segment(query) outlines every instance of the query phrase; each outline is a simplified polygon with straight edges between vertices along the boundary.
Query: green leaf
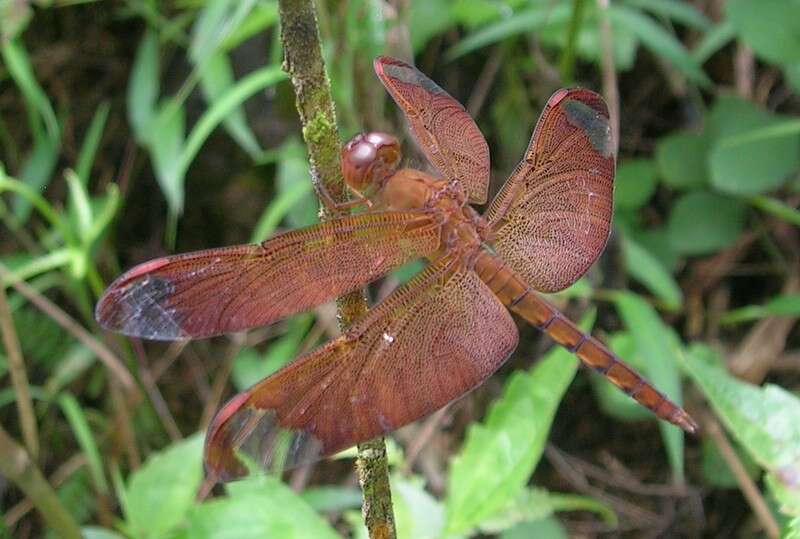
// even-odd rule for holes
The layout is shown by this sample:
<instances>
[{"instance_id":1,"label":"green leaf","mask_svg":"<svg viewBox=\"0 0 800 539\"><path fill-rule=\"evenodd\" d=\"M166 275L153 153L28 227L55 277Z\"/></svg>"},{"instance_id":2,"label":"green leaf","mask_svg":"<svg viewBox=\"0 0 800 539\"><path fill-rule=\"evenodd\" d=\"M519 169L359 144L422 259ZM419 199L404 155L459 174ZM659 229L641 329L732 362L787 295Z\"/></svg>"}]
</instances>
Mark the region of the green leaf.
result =
<instances>
[{"instance_id":1,"label":"green leaf","mask_svg":"<svg viewBox=\"0 0 800 539\"><path fill-rule=\"evenodd\" d=\"M685 194L675 203L671 210L667 227L670 244L676 251L685 255L702 255L711 253L729 246L738 238L743 229L746 212L746 206L738 200L708 192L699 191Z\"/></svg>"},{"instance_id":2,"label":"green leaf","mask_svg":"<svg viewBox=\"0 0 800 539\"><path fill-rule=\"evenodd\" d=\"M87 526L81 528L81 535L83 539L125 539L123 535L121 535L114 531L96 526Z\"/></svg>"},{"instance_id":3,"label":"green leaf","mask_svg":"<svg viewBox=\"0 0 800 539\"><path fill-rule=\"evenodd\" d=\"M750 102L732 98L721 98L715 105L709 117L709 129L715 139L712 145L709 160L711 183L718 189L727 193L747 195L761 193L777 188L787 180L790 174L800 168L800 136L796 128L796 121L787 123L787 119L761 110Z\"/></svg>"},{"instance_id":4,"label":"green leaf","mask_svg":"<svg viewBox=\"0 0 800 539\"><path fill-rule=\"evenodd\" d=\"M272 341L265 354L261 355L253 349L248 347L243 348L234 360L232 375L235 387L240 391L249 387L278 370L296 356L299 347L303 338L308 331L313 321L313 316L306 314L301 314L291 318L289 330L281 337Z\"/></svg>"},{"instance_id":5,"label":"green leaf","mask_svg":"<svg viewBox=\"0 0 800 539\"><path fill-rule=\"evenodd\" d=\"M520 34L534 32L539 28L559 17L567 19L569 6L558 4L553 6L536 6L513 14L506 18L468 34L445 53L445 60L450 61L476 50Z\"/></svg>"},{"instance_id":6,"label":"green leaf","mask_svg":"<svg viewBox=\"0 0 800 539\"><path fill-rule=\"evenodd\" d=\"M320 486L316 487L305 488L300 495L305 502L318 512L341 512L347 509L359 508L362 503L362 495L360 490L355 487Z\"/></svg>"},{"instance_id":7,"label":"green leaf","mask_svg":"<svg viewBox=\"0 0 800 539\"><path fill-rule=\"evenodd\" d=\"M203 114L198 120L187 137L185 146L179 159L181 174L183 175L212 131L246 100L257 92L286 79L286 75L277 64L257 69L241 79L219 96Z\"/></svg>"},{"instance_id":8,"label":"green leaf","mask_svg":"<svg viewBox=\"0 0 800 539\"><path fill-rule=\"evenodd\" d=\"M616 172L614 198L614 205L620 209L637 209L646 204L656 189L656 168L654 162L648 159L634 159L626 161L620 165Z\"/></svg>"},{"instance_id":9,"label":"green leaf","mask_svg":"<svg viewBox=\"0 0 800 539\"><path fill-rule=\"evenodd\" d=\"M694 83L704 87L711 86L711 81L679 40L651 18L638 11L613 3L606 11L610 20L615 24L615 29L619 26L634 34L654 55L664 58Z\"/></svg>"},{"instance_id":10,"label":"green leaf","mask_svg":"<svg viewBox=\"0 0 800 539\"><path fill-rule=\"evenodd\" d=\"M317 215L319 204L315 195L305 187L312 185L309 168L306 148L297 138L293 137L286 141L282 147L278 167L276 180L279 197L297 198L296 202L291 211L284 214L287 222L292 228L301 228L316 223L318 219ZM297 193L298 189L302 189L305 194L301 197ZM303 185L303 188L297 188L298 183Z\"/></svg>"},{"instance_id":11,"label":"green leaf","mask_svg":"<svg viewBox=\"0 0 800 539\"><path fill-rule=\"evenodd\" d=\"M184 201L184 178L185 170L181 165L180 157L184 148L185 122L185 109L173 99L169 99L162 104L149 127L147 146L150 151L157 181L167 202L171 216L176 216L182 213Z\"/></svg>"},{"instance_id":12,"label":"green leaf","mask_svg":"<svg viewBox=\"0 0 800 539\"><path fill-rule=\"evenodd\" d=\"M728 20L724 20L705 33L705 34L691 53L694 60L700 65L704 64L707 61L716 53L723 48L735 38L736 32L732 24Z\"/></svg>"},{"instance_id":13,"label":"green leaf","mask_svg":"<svg viewBox=\"0 0 800 539\"><path fill-rule=\"evenodd\" d=\"M135 537L161 537L172 530L185 519L189 510L193 506L195 495L203 477L202 460L203 437L196 435L175 444L165 450L151 455L142 467L131 475L126 492L126 519Z\"/></svg>"},{"instance_id":14,"label":"green leaf","mask_svg":"<svg viewBox=\"0 0 800 539\"><path fill-rule=\"evenodd\" d=\"M138 46L128 85L126 98L128 118L137 141L143 143L149 138L148 128L156 110L160 84L159 75L159 44L157 32L147 28Z\"/></svg>"},{"instance_id":15,"label":"green leaf","mask_svg":"<svg viewBox=\"0 0 800 539\"><path fill-rule=\"evenodd\" d=\"M110 102L106 101L101 104L93 116L92 121L84 139L79 154L75 170L81 182L84 186L88 185L90 170L100 143L110 109Z\"/></svg>"},{"instance_id":16,"label":"green leaf","mask_svg":"<svg viewBox=\"0 0 800 539\"><path fill-rule=\"evenodd\" d=\"M405 478L398 474L394 474L391 480L392 500L398 537L403 537L425 539L436 539L440 537L444 526L444 511L440 502L424 489L424 480L419 477L413 477Z\"/></svg>"},{"instance_id":17,"label":"green leaf","mask_svg":"<svg viewBox=\"0 0 800 539\"><path fill-rule=\"evenodd\" d=\"M747 198L747 202L753 206L761 210L796 226L800 226L800 210L793 207L778 199L762 195L756 195Z\"/></svg>"},{"instance_id":18,"label":"green leaf","mask_svg":"<svg viewBox=\"0 0 800 539\"><path fill-rule=\"evenodd\" d=\"M710 141L707 135L688 132L680 132L665 136L657 143L655 155L660 174L666 184L675 189L689 189L705 185L708 181L707 159L710 146Z\"/></svg>"},{"instance_id":19,"label":"green leaf","mask_svg":"<svg viewBox=\"0 0 800 539\"><path fill-rule=\"evenodd\" d=\"M102 493L108 493L108 485L105 476L99 450L85 415L80 405L75 397L70 393L65 393L59 399L59 403L65 416L82 451L87 460L89 471L93 482L96 488Z\"/></svg>"},{"instance_id":20,"label":"green leaf","mask_svg":"<svg viewBox=\"0 0 800 539\"><path fill-rule=\"evenodd\" d=\"M768 471L767 482L778 499L791 514L798 516L800 512L797 502L800 497L800 484L797 480L800 475L800 399L782 388L771 384L759 387L735 379L720 366L721 359L714 350L706 346L697 344L689 349L685 363L685 369L699 387L726 428L757 463Z\"/></svg>"},{"instance_id":21,"label":"green leaf","mask_svg":"<svg viewBox=\"0 0 800 539\"><path fill-rule=\"evenodd\" d=\"M656 15L661 16L693 28L701 30L706 30L712 25L707 17L693 5L672 0L625 0L626 4L647 10Z\"/></svg>"},{"instance_id":22,"label":"green leaf","mask_svg":"<svg viewBox=\"0 0 800 539\"><path fill-rule=\"evenodd\" d=\"M206 60L200 72L200 85L207 102L211 104L233 86L234 82L232 66L226 53L218 52ZM248 126L243 107L239 105L231 110L223 120L223 125L231 136L250 156L254 158L261 154L262 150L253 133Z\"/></svg>"},{"instance_id":23,"label":"green leaf","mask_svg":"<svg viewBox=\"0 0 800 539\"><path fill-rule=\"evenodd\" d=\"M274 477L262 476L228 484L229 497L218 498L194 507L189 514L186 536L195 539L252 539L277 538L298 539L302 538L317 539L335 538L339 537L326 521L313 511L303 499Z\"/></svg>"},{"instance_id":24,"label":"green leaf","mask_svg":"<svg viewBox=\"0 0 800 539\"><path fill-rule=\"evenodd\" d=\"M568 539L569 535L567 531L561 523L555 517L549 517L543 519L522 523L505 531L499 535L499 539L528 539L532 538L541 539Z\"/></svg>"},{"instance_id":25,"label":"green leaf","mask_svg":"<svg viewBox=\"0 0 800 539\"><path fill-rule=\"evenodd\" d=\"M470 426L460 453L451 460L446 507L446 531L455 534L466 533L499 512L518 496L540 459L553 417L564 392L574 377L579 361L565 349L557 348L548 353L532 370L513 373L505 385L502 395L491 407L484 422ZM584 317L580 327L587 331L594 319L594 311Z\"/></svg>"},{"instance_id":26,"label":"green leaf","mask_svg":"<svg viewBox=\"0 0 800 539\"><path fill-rule=\"evenodd\" d=\"M455 18L452 9L452 2L445 0L428 0L428 1L416 3L413 9L409 9L409 28L415 28L411 35L411 44L413 51L417 52L421 50L429 40L437 34L441 33L453 25Z\"/></svg>"},{"instance_id":27,"label":"green leaf","mask_svg":"<svg viewBox=\"0 0 800 539\"><path fill-rule=\"evenodd\" d=\"M624 264L629 275L644 285L657 297L663 302L665 308L671 310L678 310L683 302L682 291L673 277L657 258L629 237L623 236L621 243Z\"/></svg>"},{"instance_id":28,"label":"green leaf","mask_svg":"<svg viewBox=\"0 0 800 539\"><path fill-rule=\"evenodd\" d=\"M762 305L751 305L736 309L723 315L719 321L723 324L734 324L749 321L756 320L770 316L796 317L800 317L800 294L788 294L774 297Z\"/></svg>"},{"instance_id":29,"label":"green leaf","mask_svg":"<svg viewBox=\"0 0 800 539\"><path fill-rule=\"evenodd\" d=\"M796 0L729 0L724 5L726 14L744 42L754 49L757 55L773 63L800 62L800 3Z\"/></svg>"},{"instance_id":30,"label":"green leaf","mask_svg":"<svg viewBox=\"0 0 800 539\"><path fill-rule=\"evenodd\" d=\"M701 444L701 469L703 476L705 482L712 486L722 488L738 488L739 485L730 468L720 454L715 443L709 438L703 437ZM755 481L759 479L760 471L758 466L748 454L744 452L737 446L735 450L739 459L747 472L748 476Z\"/></svg>"},{"instance_id":31,"label":"green leaf","mask_svg":"<svg viewBox=\"0 0 800 539\"><path fill-rule=\"evenodd\" d=\"M644 372L652 384L659 389L678 405L682 404L682 394L676 358L680 352L681 343L673 331L665 325L653 307L637 295L629 292L617 291L613 296L616 307L636 345L636 349L644 360ZM681 480L684 474L683 449L684 445L683 432L677 427L664 421L658 421L673 474Z\"/></svg>"}]
</instances>

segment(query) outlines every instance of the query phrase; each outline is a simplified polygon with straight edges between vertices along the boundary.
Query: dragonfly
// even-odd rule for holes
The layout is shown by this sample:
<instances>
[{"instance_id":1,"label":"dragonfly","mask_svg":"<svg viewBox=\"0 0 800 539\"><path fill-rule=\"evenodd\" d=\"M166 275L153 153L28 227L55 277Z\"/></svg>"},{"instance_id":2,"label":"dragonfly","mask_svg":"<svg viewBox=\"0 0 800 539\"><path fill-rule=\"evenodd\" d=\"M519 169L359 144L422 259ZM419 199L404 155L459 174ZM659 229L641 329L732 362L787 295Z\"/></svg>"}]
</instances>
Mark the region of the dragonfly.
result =
<instances>
[{"instance_id":1,"label":"dragonfly","mask_svg":"<svg viewBox=\"0 0 800 539\"><path fill-rule=\"evenodd\" d=\"M95 316L103 327L131 336L156 340L198 339L263 326L357 290L410 260L427 259L428 265L331 341L306 354L229 400L215 415L206 434L204 459L207 476L223 481L243 476L254 467L288 469L317 460L389 432L425 416L470 392L501 366L518 346L518 331L511 312L541 330L658 417L692 433L698 429L695 420L595 338L583 332L540 294L563 290L585 274L605 248L610 231L616 155L607 107L601 96L583 88L558 89L547 101L523 158L482 215L470 205L487 203L490 177L489 145L465 107L424 74L404 61L384 56L374 59L376 75L402 111L414 138L436 173L401 167L400 142L392 135L376 132L357 135L341 149L342 175L355 198L339 218L280 234L260 243L219 248L159 258L134 267L113 282L99 300Z\"/></svg>"}]
</instances>

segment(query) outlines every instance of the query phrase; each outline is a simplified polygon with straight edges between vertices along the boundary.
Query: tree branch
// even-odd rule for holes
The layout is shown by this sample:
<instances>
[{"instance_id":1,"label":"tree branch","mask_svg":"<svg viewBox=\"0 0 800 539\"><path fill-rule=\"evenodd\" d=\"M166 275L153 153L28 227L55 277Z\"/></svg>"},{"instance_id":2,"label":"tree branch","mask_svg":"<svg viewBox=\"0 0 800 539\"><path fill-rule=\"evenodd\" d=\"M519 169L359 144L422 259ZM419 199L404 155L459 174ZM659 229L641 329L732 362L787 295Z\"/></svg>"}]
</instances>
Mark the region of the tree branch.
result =
<instances>
[{"instance_id":1,"label":"tree branch","mask_svg":"<svg viewBox=\"0 0 800 539\"><path fill-rule=\"evenodd\" d=\"M312 181L318 194L327 193L338 203L348 199L340 168L340 153L341 142L338 134L334 105L322 54L316 15L312 0L279 0L281 39L284 49L284 68L290 76L296 95L296 104L302 123L303 136L307 146L310 160ZM395 538L395 531L385 446L381 438L359 445L357 467L364 499L362 512L371 539ZM344 328L365 314L367 308L363 293L355 292L337 300L339 324ZM330 211L323 206L322 219L331 218Z\"/></svg>"}]
</instances>

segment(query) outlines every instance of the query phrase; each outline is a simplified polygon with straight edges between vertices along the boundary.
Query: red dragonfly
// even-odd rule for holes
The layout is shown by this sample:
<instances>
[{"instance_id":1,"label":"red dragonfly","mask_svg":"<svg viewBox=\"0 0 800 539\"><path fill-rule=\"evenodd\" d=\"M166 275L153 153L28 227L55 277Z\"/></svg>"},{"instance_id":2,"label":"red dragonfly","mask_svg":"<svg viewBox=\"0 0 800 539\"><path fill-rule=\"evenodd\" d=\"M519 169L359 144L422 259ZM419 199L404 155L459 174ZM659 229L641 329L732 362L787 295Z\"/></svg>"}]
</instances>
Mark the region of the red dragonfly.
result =
<instances>
[{"instance_id":1,"label":"red dragonfly","mask_svg":"<svg viewBox=\"0 0 800 539\"><path fill-rule=\"evenodd\" d=\"M499 368L518 345L518 332L509 310L534 325L655 414L691 433L698 428L692 418L598 341L583 332L537 293L561 291L583 275L603 251L610 231L615 157L607 108L601 96L585 89L560 89L549 98L524 157L482 216L467 203L486 203L490 170L488 144L463 106L417 69L394 58L378 57L374 63L378 77L404 113L416 140L441 177L400 166L400 143L389 134L371 133L356 136L342 149L342 167L346 182L366 211L276 236L259 244L234 246L155 259L133 268L113 282L97 304L96 317L103 327L133 336L159 340L203 338L268 324L358 289L407 261L425 257L431 264L337 337L232 398L217 414L209 428L205 445L205 465L209 477L224 481L245 474L247 458L266 468L289 468L327 456L415 421L469 392Z\"/></svg>"}]
</instances>

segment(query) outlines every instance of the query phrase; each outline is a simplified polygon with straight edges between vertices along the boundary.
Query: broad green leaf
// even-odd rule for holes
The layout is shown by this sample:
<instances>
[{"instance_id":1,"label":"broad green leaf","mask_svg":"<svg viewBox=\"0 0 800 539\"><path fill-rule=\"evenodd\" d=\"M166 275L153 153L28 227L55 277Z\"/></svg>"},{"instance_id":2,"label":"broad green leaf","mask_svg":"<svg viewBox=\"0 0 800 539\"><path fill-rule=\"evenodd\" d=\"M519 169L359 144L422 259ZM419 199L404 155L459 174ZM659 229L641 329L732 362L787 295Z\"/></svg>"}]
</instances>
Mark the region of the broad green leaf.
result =
<instances>
[{"instance_id":1,"label":"broad green leaf","mask_svg":"<svg viewBox=\"0 0 800 539\"><path fill-rule=\"evenodd\" d=\"M590 372L591 384L601 409L611 417L624 421L630 421L653 420L653 414L619 389L598 373ZM644 361L641 356L632 337L629 333L622 332L611 335L607 340L609 348L629 365L640 372L644 372Z\"/></svg>"},{"instance_id":2,"label":"broad green leaf","mask_svg":"<svg viewBox=\"0 0 800 539\"><path fill-rule=\"evenodd\" d=\"M721 318L720 322L724 324L734 324L749 321L756 320L770 316L800 317L800 294L788 294L777 296L772 298L762 305L751 305L739 308L724 314Z\"/></svg>"},{"instance_id":3,"label":"broad green leaf","mask_svg":"<svg viewBox=\"0 0 800 539\"><path fill-rule=\"evenodd\" d=\"M149 137L148 128L152 119L155 115L160 86L159 73L159 42L157 33L153 30L148 28L145 32L138 46L128 85L126 98L128 119L131 125L135 137L140 143L144 143Z\"/></svg>"},{"instance_id":4,"label":"broad green leaf","mask_svg":"<svg viewBox=\"0 0 800 539\"><path fill-rule=\"evenodd\" d=\"M685 194L674 204L671 210L667 227L670 244L676 251L685 255L702 255L711 253L729 246L738 238L743 229L747 206L738 200L708 192L697 191Z\"/></svg>"},{"instance_id":5,"label":"broad green leaf","mask_svg":"<svg viewBox=\"0 0 800 539\"><path fill-rule=\"evenodd\" d=\"M339 538L338 534L298 495L274 477L262 476L228 484L228 497L214 499L194 507L189 513L186 536L193 539L261 539L266 538L299 539L305 538L314 539Z\"/></svg>"},{"instance_id":6,"label":"broad green leaf","mask_svg":"<svg viewBox=\"0 0 800 539\"><path fill-rule=\"evenodd\" d=\"M711 81L679 40L651 18L636 10L617 4L613 4L606 10L610 19L615 25L615 29L621 27L632 33L655 55L663 58L668 61L691 81L701 86L711 86Z\"/></svg>"},{"instance_id":7,"label":"broad green leaf","mask_svg":"<svg viewBox=\"0 0 800 539\"><path fill-rule=\"evenodd\" d=\"M588 511L596 513L610 526L616 526L618 521L616 514L608 505L601 501L591 497L579 495L551 492L541 489L532 488L522 490L518 496L500 513L489 520L482 522L481 531L485 533L496 533L508 529L517 524L542 520L559 511Z\"/></svg>"},{"instance_id":8,"label":"broad green leaf","mask_svg":"<svg viewBox=\"0 0 800 539\"><path fill-rule=\"evenodd\" d=\"M317 512L340 512L348 509L359 508L362 503L362 492L356 487L320 486L307 488L300 494L303 500Z\"/></svg>"},{"instance_id":9,"label":"broad green leaf","mask_svg":"<svg viewBox=\"0 0 800 539\"><path fill-rule=\"evenodd\" d=\"M648 159L634 159L623 162L617 169L615 180L614 201L615 207L622 209L637 209L646 204L656 189L656 168L654 162Z\"/></svg>"},{"instance_id":10,"label":"broad green leaf","mask_svg":"<svg viewBox=\"0 0 800 539\"><path fill-rule=\"evenodd\" d=\"M682 291L673 277L662 264L659 259L654 256L630 237L624 236L621 241L624 264L628 274L645 286L658 298L663 302L665 308L672 310L678 310L683 302Z\"/></svg>"},{"instance_id":11,"label":"broad green leaf","mask_svg":"<svg viewBox=\"0 0 800 539\"><path fill-rule=\"evenodd\" d=\"M542 519L519 524L505 531L499 535L499 539L528 539L532 538L541 539L568 539L569 535L566 529L555 517L550 517Z\"/></svg>"},{"instance_id":12,"label":"broad green leaf","mask_svg":"<svg viewBox=\"0 0 800 539\"><path fill-rule=\"evenodd\" d=\"M791 128L786 130L786 121L783 117L760 110L750 102L732 98L720 98L709 115L709 129L714 139L709 157L711 183L719 190L729 193L743 195L757 194L777 188L786 181L790 174L800 168L800 134ZM762 136L766 128L768 137Z\"/></svg>"},{"instance_id":13,"label":"broad green leaf","mask_svg":"<svg viewBox=\"0 0 800 539\"><path fill-rule=\"evenodd\" d=\"M726 428L757 463L767 470L767 483L789 514L800 515L800 485L797 480L800 475L800 399L777 385L766 384L761 388L736 379L719 366L721 361L716 352L706 346L697 344L689 349L685 363L685 369L699 387Z\"/></svg>"},{"instance_id":14,"label":"broad green leaf","mask_svg":"<svg viewBox=\"0 0 800 539\"><path fill-rule=\"evenodd\" d=\"M636 345L637 352L644 360L644 373L651 383L678 405L682 404L682 394L676 358L680 353L681 343L673 331L665 325L653 307L636 294L623 291L614 292L614 301L617 309ZM684 473L683 451L684 445L683 432L677 427L664 421L658 421L661 431L671 468L676 478L682 480Z\"/></svg>"},{"instance_id":15,"label":"broad green leaf","mask_svg":"<svg viewBox=\"0 0 800 539\"><path fill-rule=\"evenodd\" d=\"M738 488L739 485L730 468L720 454L715 443L710 438L704 437L701 443L701 469L705 482L709 485L720 488ZM740 448L736 447L735 450L749 477L755 481L759 479L760 471L759 467L747 453L743 452Z\"/></svg>"},{"instance_id":16,"label":"broad green leaf","mask_svg":"<svg viewBox=\"0 0 800 539\"><path fill-rule=\"evenodd\" d=\"M707 163L710 146L710 141L707 135L688 132L677 132L664 137L657 143L655 155L660 174L666 184L675 189L689 189L705 185L708 181L708 167Z\"/></svg>"},{"instance_id":17,"label":"broad green leaf","mask_svg":"<svg viewBox=\"0 0 800 539\"><path fill-rule=\"evenodd\" d=\"M173 529L185 519L189 510L193 506L195 495L203 477L202 460L203 437L196 435L151 455L140 469L132 473L126 491L126 520L136 537L153 538L163 536Z\"/></svg>"},{"instance_id":18,"label":"broad green leaf","mask_svg":"<svg viewBox=\"0 0 800 539\"><path fill-rule=\"evenodd\" d=\"M81 535L83 539L124 539L124 536L112 530L96 526L87 526L81 528Z\"/></svg>"},{"instance_id":19,"label":"broad green leaf","mask_svg":"<svg viewBox=\"0 0 800 539\"><path fill-rule=\"evenodd\" d=\"M743 41L751 47L759 56L774 63L800 62L800 3L796 0L728 0L724 5L727 16L736 29Z\"/></svg>"},{"instance_id":20,"label":"broad green leaf","mask_svg":"<svg viewBox=\"0 0 800 539\"><path fill-rule=\"evenodd\" d=\"M784 67L784 75L790 85L793 89L796 94L800 93L800 61L787 64Z\"/></svg>"},{"instance_id":21,"label":"broad green leaf","mask_svg":"<svg viewBox=\"0 0 800 539\"><path fill-rule=\"evenodd\" d=\"M405 478L398 474L394 474L391 480L392 500L398 537L402 538L427 539L438 539L441 535L444 524L444 510L441 503L425 490L423 478L413 477Z\"/></svg>"},{"instance_id":22,"label":"broad green leaf","mask_svg":"<svg viewBox=\"0 0 800 539\"><path fill-rule=\"evenodd\" d=\"M670 242L668 230L665 226L659 226L657 227L642 229L633 229L625 232L629 235L652 255L659 260L660 264L670 272L674 272L677 267L680 260L680 254L675 251Z\"/></svg>"},{"instance_id":23,"label":"broad green leaf","mask_svg":"<svg viewBox=\"0 0 800 539\"><path fill-rule=\"evenodd\" d=\"M484 421L470 426L462 449L451 461L446 504L446 531L455 534L466 533L499 512L518 496L540 459L553 417L564 392L574 377L579 361L566 350L558 348L551 351L530 371L518 371L511 375L500 398L492 405ZM582 319L581 327L588 331L594 319L594 311Z\"/></svg>"}]
</instances>

